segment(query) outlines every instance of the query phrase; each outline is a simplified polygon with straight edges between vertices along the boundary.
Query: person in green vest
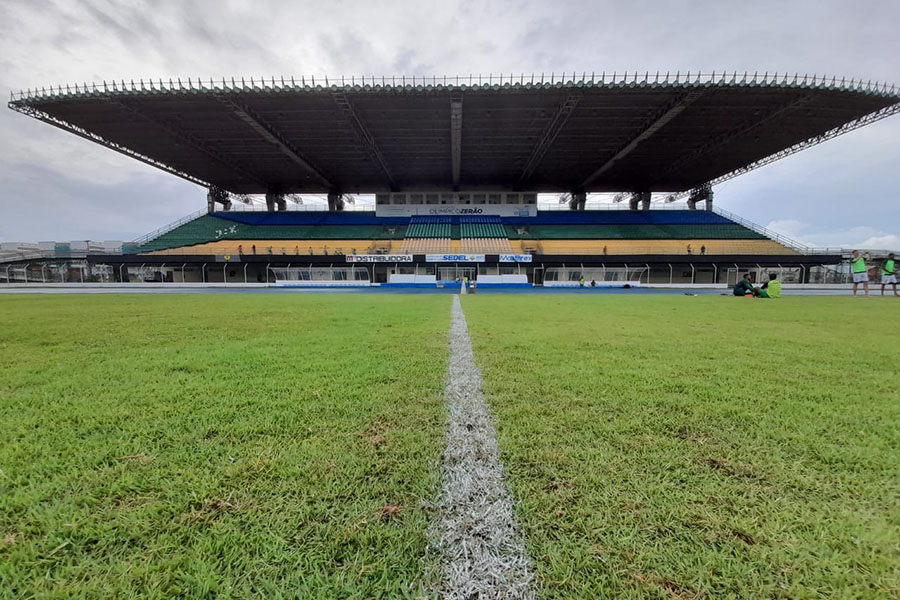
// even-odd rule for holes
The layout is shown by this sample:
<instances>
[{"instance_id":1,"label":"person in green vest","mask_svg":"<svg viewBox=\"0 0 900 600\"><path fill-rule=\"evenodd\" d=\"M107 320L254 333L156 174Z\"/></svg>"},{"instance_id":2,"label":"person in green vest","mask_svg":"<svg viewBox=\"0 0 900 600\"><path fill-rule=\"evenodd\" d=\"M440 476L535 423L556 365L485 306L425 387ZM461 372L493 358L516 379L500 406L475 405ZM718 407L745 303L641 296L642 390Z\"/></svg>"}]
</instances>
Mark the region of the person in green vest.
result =
<instances>
[{"instance_id":1,"label":"person in green vest","mask_svg":"<svg viewBox=\"0 0 900 600\"><path fill-rule=\"evenodd\" d=\"M868 257L868 253L864 256L860 255L859 250L854 250L852 254L851 267L853 279L853 295L856 297L859 283L863 283L865 295L867 298L869 295L868 274L866 264L866 258Z\"/></svg>"},{"instance_id":2,"label":"person in green vest","mask_svg":"<svg viewBox=\"0 0 900 600\"><path fill-rule=\"evenodd\" d=\"M758 297L765 298L780 298L781 292L781 282L777 280L777 273L769 273L769 281L763 284L758 293Z\"/></svg>"},{"instance_id":3,"label":"person in green vest","mask_svg":"<svg viewBox=\"0 0 900 600\"><path fill-rule=\"evenodd\" d=\"M895 267L895 257L894 253L889 253L882 267L881 288L881 295L885 296L885 288L888 283L892 284L894 296L898 296L897 283Z\"/></svg>"}]
</instances>

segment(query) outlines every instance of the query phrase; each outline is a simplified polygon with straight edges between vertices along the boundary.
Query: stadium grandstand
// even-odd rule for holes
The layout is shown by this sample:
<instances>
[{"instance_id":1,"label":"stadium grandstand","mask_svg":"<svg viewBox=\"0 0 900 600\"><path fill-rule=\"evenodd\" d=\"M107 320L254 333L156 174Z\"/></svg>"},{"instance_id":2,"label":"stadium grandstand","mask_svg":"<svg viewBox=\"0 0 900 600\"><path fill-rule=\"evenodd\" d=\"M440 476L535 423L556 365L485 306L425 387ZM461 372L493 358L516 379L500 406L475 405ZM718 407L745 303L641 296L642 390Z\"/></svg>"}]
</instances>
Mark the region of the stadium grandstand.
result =
<instances>
[{"instance_id":1,"label":"stadium grandstand","mask_svg":"<svg viewBox=\"0 0 900 600\"><path fill-rule=\"evenodd\" d=\"M842 281L846 250L809 248L713 206L713 185L900 111L900 91L893 86L808 76L730 74L656 75L644 74L490 78L366 78L115 83L45 88L14 94L9 107L207 188L207 209L122 246L120 250L74 254L58 246L39 255L9 252L1 256L0 281L47 280L48 269L64 280L107 278L117 281L203 282L332 285L437 286L465 277L490 286L576 285L582 278L604 284L732 283L745 274L778 268L787 283ZM615 194L615 203L587 211L589 194ZM302 204L299 194L326 194L327 205ZM354 194L372 194L369 206L348 204ZM538 201L541 194L562 198L555 206Z\"/></svg>"}]
</instances>

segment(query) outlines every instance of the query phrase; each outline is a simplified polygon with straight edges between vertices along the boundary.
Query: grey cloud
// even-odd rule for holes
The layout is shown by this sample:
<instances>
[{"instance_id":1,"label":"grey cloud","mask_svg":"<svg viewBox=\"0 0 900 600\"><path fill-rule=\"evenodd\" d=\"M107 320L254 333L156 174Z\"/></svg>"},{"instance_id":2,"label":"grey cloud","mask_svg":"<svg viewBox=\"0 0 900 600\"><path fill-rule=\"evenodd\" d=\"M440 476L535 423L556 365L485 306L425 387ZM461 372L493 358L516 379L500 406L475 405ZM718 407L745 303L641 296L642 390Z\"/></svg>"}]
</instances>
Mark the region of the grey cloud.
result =
<instances>
[{"instance_id":1,"label":"grey cloud","mask_svg":"<svg viewBox=\"0 0 900 600\"><path fill-rule=\"evenodd\" d=\"M5 90L87 80L143 78L306 75L414 75L516 72L741 70L817 72L900 82L900 40L893 29L900 20L900 3L870 0L722 2L718 0L568 1L414 1L382 3L255 0L251 3L235 0L158 1L121 3L104 0L7 0L0 5L0 88ZM0 120L0 237L27 235L29 239L97 237L128 238L156 228L202 206L203 191L156 170L6 110ZM877 224L878 232L900 233L900 215L894 197L900 181L900 117L894 117L729 182L717 191L717 203L762 223L790 219L805 223L811 231L840 232ZM864 201L865 210L850 210L850 201Z\"/></svg>"}]
</instances>

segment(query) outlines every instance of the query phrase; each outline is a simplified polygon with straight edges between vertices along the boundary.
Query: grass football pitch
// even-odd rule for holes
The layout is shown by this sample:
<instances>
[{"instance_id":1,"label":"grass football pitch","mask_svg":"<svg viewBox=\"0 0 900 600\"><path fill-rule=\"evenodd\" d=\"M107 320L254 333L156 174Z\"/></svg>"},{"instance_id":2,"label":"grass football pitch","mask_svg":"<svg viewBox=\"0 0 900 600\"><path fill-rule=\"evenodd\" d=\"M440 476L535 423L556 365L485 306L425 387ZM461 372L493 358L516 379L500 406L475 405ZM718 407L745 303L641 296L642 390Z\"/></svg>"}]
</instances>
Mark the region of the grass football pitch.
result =
<instances>
[{"instance_id":1,"label":"grass football pitch","mask_svg":"<svg viewBox=\"0 0 900 600\"><path fill-rule=\"evenodd\" d=\"M0 297L0 597L434 598L441 574L426 538L440 481L450 297L425 295L205 295ZM475 295L462 302L486 396L496 418L501 451L542 598L891 598L900 594L900 344L896 344L897 306L893 299L795 298L768 301L716 297L577 295Z\"/></svg>"}]
</instances>

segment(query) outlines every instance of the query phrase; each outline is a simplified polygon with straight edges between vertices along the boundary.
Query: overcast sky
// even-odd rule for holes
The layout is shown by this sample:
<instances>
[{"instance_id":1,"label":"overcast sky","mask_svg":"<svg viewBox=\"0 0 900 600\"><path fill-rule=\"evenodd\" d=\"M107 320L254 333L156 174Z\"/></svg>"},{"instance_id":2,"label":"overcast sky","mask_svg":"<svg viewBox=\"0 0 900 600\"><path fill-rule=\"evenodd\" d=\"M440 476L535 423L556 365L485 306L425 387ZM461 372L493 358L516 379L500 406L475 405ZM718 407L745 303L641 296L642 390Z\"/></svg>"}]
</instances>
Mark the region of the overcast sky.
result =
<instances>
[{"instance_id":1,"label":"overcast sky","mask_svg":"<svg viewBox=\"0 0 900 600\"><path fill-rule=\"evenodd\" d=\"M0 0L0 87L4 92L53 84L139 78L310 75L431 75L503 72L735 70L817 73L900 83L900 1L684 0L467 2L438 1L230 1ZM204 189L7 109L0 111L0 241L132 239L206 206ZM895 116L730 181L716 189L716 204L806 243L900 249L900 116Z\"/></svg>"}]
</instances>

